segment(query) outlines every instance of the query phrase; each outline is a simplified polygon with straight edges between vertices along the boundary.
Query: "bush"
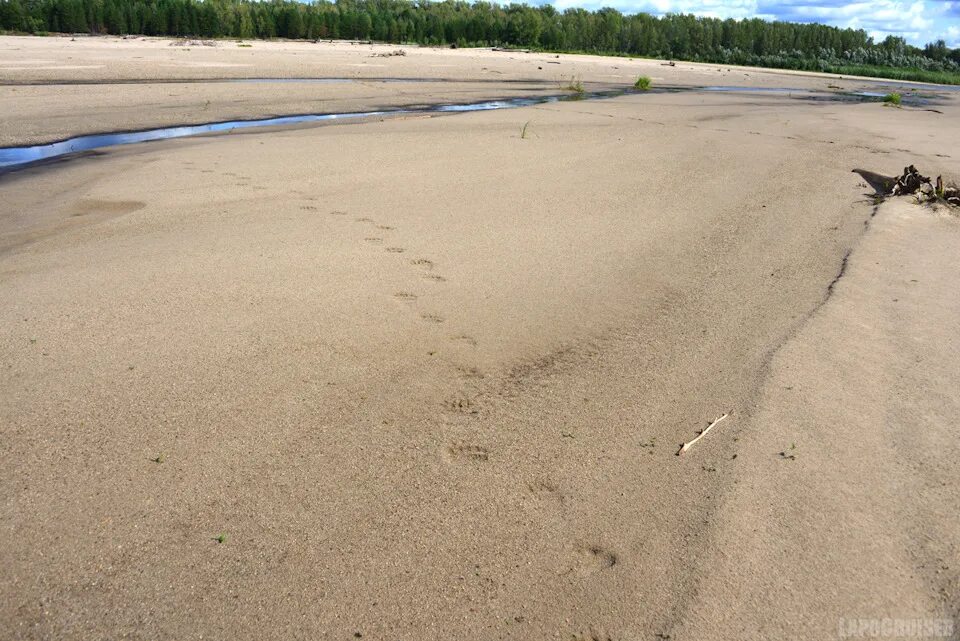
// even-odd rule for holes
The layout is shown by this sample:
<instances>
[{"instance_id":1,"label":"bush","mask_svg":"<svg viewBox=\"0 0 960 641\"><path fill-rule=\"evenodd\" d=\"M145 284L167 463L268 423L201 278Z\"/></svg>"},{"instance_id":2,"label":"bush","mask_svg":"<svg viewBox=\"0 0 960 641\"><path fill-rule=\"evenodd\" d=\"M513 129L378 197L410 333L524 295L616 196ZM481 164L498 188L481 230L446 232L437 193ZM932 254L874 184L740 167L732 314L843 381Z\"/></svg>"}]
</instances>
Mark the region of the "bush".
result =
<instances>
[{"instance_id":1,"label":"bush","mask_svg":"<svg viewBox=\"0 0 960 641\"><path fill-rule=\"evenodd\" d=\"M634 84L634 87L639 90L646 91L650 89L652 85L652 81L649 77L645 76L640 76Z\"/></svg>"}]
</instances>

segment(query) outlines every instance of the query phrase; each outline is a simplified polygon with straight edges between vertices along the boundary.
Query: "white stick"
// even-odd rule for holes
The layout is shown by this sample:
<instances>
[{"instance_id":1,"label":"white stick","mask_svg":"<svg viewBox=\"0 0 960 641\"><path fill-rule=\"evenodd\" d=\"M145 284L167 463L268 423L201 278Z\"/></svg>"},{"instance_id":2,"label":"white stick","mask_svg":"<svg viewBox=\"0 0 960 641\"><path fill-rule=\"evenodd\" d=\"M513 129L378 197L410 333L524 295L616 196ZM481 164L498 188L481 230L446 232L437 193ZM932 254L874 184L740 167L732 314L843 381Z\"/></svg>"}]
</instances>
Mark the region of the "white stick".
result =
<instances>
[{"instance_id":1,"label":"white stick","mask_svg":"<svg viewBox=\"0 0 960 641\"><path fill-rule=\"evenodd\" d=\"M694 439L684 444L677 453L678 456L690 449L693 445L707 434L712 428L723 420L728 417L728 413L725 413L716 419Z\"/></svg>"}]
</instances>

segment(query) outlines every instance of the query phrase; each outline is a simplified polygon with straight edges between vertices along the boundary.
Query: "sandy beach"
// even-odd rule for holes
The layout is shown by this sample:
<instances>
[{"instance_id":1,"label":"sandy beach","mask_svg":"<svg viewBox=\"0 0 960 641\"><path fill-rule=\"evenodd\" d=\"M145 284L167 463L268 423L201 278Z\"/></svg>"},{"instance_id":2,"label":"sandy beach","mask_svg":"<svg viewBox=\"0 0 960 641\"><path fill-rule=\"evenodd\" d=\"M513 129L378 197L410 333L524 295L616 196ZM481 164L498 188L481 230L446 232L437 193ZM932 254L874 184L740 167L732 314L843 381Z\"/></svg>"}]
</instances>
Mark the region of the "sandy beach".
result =
<instances>
[{"instance_id":1,"label":"sandy beach","mask_svg":"<svg viewBox=\"0 0 960 641\"><path fill-rule=\"evenodd\" d=\"M960 178L960 92L922 88L923 99L899 108L844 97L848 92L889 90L880 82L764 70L602 57L334 43L251 42L193 46L162 39L1 37L0 47L0 146L42 144L86 134L293 114L360 111L558 94L574 78L591 91L630 87L640 74L652 77L655 91L481 112L396 116L209 135L100 149L0 174L0 448L1 454L0 639L691 639L845 639L850 619L954 620L960 613L960 434L960 303L956 283L960 230L958 211L897 199L879 200L857 169L892 177L913 163L926 174ZM722 414L729 416L680 457L676 451ZM338 82L236 82L266 79L338 78Z\"/></svg>"}]
</instances>

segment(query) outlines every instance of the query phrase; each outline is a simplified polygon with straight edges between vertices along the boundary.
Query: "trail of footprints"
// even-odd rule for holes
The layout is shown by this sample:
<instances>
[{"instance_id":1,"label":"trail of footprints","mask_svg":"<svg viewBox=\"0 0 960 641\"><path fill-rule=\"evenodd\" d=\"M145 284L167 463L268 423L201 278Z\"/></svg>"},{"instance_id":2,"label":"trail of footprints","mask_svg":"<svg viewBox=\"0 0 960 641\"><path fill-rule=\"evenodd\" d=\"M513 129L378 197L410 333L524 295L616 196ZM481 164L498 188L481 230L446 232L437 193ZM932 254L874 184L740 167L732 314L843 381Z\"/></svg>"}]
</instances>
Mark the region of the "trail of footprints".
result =
<instances>
[{"instance_id":1,"label":"trail of footprints","mask_svg":"<svg viewBox=\"0 0 960 641\"><path fill-rule=\"evenodd\" d=\"M619 560L616 553L599 545L577 545L569 570L583 576L608 570L616 566ZM447 443L442 452L443 458L450 464L475 466L488 464L495 459L494 452L484 446L471 442L456 441ZM371 235L364 237L362 241L373 247L378 247L387 253L400 256L406 253L406 249L389 238L390 232L396 231L395 227L378 223L370 217L363 216L354 218L354 222L371 228ZM480 414L478 402L468 394L444 402L441 409L454 421L475 421ZM540 479L527 485L527 490L532 499L552 502L564 510L567 498L556 484L546 479ZM416 309L420 294L409 290L401 290L391 294L395 300L414 309L422 322L440 327L446 320L444 316L434 311ZM422 279L433 282L445 282L447 278L436 272L436 263L425 257L416 257L404 260L407 266L417 272ZM468 388L484 377L477 368L468 366L458 366L458 376ZM476 348L477 342L471 335L452 333L448 336L452 344ZM344 217L348 212L336 210L330 212L331 216ZM312 205L306 205L300 208L310 212L317 208Z\"/></svg>"},{"instance_id":2,"label":"trail of footprints","mask_svg":"<svg viewBox=\"0 0 960 641\"><path fill-rule=\"evenodd\" d=\"M363 242L370 245L380 247L387 253L400 255L406 253L407 249L389 238L389 233L397 230L393 225L381 224L366 215L353 218L354 222L370 228L371 234L363 238ZM424 280L435 282L446 282L446 278L435 271L435 264L432 260L422 257L417 257L409 260L408 265L416 270ZM431 310L418 311L421 320L425 323L436 325L441 325L447 320L442 314ZM419 295L413 291L401 290L393 294L394 299L406 303L414 303L419 299ZM450 340L458 344L476 346L476 342L473 338L463 335L452 336ZM300 206L301 211L314 211L318 208L312 204L305 203ZM348 212L341 210L332 210L329 215L337 217L346 217ZM304 198L304 200L313 201L315 198ZM465 379L472 376L465 375Z\"/></svg>"},{"instance_id":3,"label":"trail of footprints","mask_svg":"<svg viewBox=\"0 0 960 641\"><path fill-rule=\"evenodd\" d=\"M369 230L369 235L362 237L364 242L389 254L404 255L407 249L390 236L397 231L395 226L380 223L368 216L353 217L353 222ZM468 443L454 443L447 446L443 453L446 460L452 464L482 463L491 460L491 452L482 446ZM394 300L406 305L416 314L423 323L442 328L446 322L445 316L434 310L421 308L418 302L422 301L420 294L409 288L392 293ZM442 410L453 420L468 419L479 414L479 409L467 393L443 403ZM405 260L404 264L424 280L438 283L447 281L445 277L437 272L435 261L425 257L414 257ZM469 385L483 378L483 374L476 368L468 366L457 366L458 378ZM477 347L477 340L470 336L460 333L451 333L448 338L451 344L468 348ZM330 216L341 218L349 215L344 210L329 211ZM303 204L300 209L307 211L317 210L313 204Z\"/></svg>"}]
</instances>

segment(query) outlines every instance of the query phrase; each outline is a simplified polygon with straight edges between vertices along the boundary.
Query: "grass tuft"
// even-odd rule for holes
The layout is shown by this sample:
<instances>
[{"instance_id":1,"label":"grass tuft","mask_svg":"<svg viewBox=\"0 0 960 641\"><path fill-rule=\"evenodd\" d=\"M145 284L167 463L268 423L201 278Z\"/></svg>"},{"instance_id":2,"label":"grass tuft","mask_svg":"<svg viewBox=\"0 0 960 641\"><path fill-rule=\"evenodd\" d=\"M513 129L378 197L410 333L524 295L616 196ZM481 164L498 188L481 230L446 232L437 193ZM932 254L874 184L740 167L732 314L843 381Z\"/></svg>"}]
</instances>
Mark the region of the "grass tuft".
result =
<instances>
[{"instance_id":1,"label":"grass tuft","mask_svg":"<svg viewBox=\"0 0 960 641\"><path fill-rule=\"evenodd\" d=\"M576 94L581 95L585 93L585 89L582 80L577 76L572 76L570 80L567 84L561 86L564 90L570 91Z\"/></svg>"},{"instance_id":2,"label":"grass tuft","mask_svg":"<svg viewBox=\"0 0 960 641\"><path fill-rule=\"evenodd\" d=\"M652 85L652 81L649 77L645 76L640 76L634 84L634 88L639 90L646 91L650 89Z\"/></svg>"},{"instance_id":3,"label":"grass tuft","mask_svg":"<svg viewBox=\"0 0 960 641\"><path fill-rule=\"evenodd\" d=\"M885 104L890 105L897 106L901 105L901 94L896 92L892 92L884 96L883 101Z\"/></svg>"}]
</instances>

